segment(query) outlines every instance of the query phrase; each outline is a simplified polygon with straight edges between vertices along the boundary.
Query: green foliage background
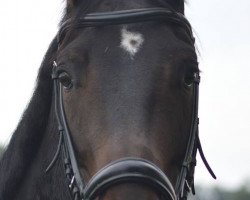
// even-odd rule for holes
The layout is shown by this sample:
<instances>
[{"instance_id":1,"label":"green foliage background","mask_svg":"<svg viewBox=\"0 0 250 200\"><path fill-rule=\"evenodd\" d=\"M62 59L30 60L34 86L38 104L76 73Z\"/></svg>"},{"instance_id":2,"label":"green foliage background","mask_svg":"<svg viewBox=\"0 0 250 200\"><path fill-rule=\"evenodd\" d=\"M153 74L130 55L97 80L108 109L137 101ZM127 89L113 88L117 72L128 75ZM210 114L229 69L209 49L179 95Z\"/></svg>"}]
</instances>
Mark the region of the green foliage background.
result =
<instances>
[{"instance_id":1,"label":"green foliage background","mask_svg":"<svg viewBox=\"0 0 250 200\"><path fill-rule=\"evenodd\" d=\"M250 178L249 180L243 181L243 182L238 188L232 189L225 188L219 187L205 187L207 186L197 187L196 190L197 194L195 196L189 195L191 196L187 199L190 200L250 200Z\"/></svg>"}]
</instances>

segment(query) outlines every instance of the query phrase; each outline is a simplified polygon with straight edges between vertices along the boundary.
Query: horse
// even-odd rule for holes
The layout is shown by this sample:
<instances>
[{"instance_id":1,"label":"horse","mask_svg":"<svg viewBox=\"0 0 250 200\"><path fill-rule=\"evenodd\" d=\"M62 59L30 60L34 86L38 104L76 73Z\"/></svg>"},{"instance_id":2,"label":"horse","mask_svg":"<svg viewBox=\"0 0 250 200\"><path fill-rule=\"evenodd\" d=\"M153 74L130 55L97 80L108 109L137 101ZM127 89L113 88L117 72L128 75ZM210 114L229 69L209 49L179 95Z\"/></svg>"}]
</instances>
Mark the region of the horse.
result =
<instances>
[{"instance_id":1,"label":"horse","mask_svg":"<svg viewBox=\"0 0 250 200\"><path fill-rule=\"evenodd\" d=\"M215 177L203 154L198 133L198 103L200 78L194 38L191 26L184 15L184 0L67 0L64 15L60 23L60 30L50 44L39 70L36 88L31 100L18 125L0 162L0 200L40 200L44 199L58 200L80 199L89 200L99 199L108 200L135 200L139 199L152 200L185 200L190 192L194 192L194 175L197 151L199 151L210 173Z\"/></svg>"}]
</instances>

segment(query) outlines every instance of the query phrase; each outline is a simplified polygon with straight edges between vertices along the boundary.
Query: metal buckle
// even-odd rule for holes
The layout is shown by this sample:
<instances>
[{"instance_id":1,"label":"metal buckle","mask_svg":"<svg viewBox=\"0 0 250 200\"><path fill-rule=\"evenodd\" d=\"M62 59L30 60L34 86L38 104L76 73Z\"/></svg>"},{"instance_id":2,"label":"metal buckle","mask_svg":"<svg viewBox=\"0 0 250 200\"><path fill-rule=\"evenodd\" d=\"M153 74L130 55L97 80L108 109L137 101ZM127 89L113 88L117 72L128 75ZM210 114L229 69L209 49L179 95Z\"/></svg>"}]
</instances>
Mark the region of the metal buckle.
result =
<instances>
[{"instance_id":1,"label":"metal buckle","mask_svg":"<svg viewBox=\"0 0 250 200\"><path fill-rule=\"evenodd\" d=\"M75 176L73 176L70 182L69 187L71 189L75 180Z\"/></svg>"},{"instance_id":2,"label":"metal buckle","mask_svg":"<svg viewBox=\"0 0 250 200\"><path fill-rule=\"evenodd\" d=\"M57 75L56 69L58 65L57 65L56 61L53 61L53 65L52 72L51 76L53 80L58 78L58 73Z\"/></svg>"}]
</instances>

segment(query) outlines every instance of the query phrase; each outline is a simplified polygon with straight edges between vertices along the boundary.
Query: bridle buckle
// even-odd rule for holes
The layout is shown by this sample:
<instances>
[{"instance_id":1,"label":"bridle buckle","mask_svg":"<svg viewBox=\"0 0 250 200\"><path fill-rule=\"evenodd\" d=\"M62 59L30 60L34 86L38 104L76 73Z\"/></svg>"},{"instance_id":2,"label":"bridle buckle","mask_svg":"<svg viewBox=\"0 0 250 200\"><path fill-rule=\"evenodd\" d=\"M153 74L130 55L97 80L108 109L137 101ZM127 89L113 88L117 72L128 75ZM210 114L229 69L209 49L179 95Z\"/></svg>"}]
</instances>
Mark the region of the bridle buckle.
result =
<instances>
[{"instance_id":1,"label":"bridle buckle","mask_svg":"<svg viewBox=\"0 0 250 200\"><path fill-rule=\"evenodd\" d=\"M70 182L69 187L71 189L73 185L75 180L75 176L73 176Z\"/></svg>"}]
</instances>

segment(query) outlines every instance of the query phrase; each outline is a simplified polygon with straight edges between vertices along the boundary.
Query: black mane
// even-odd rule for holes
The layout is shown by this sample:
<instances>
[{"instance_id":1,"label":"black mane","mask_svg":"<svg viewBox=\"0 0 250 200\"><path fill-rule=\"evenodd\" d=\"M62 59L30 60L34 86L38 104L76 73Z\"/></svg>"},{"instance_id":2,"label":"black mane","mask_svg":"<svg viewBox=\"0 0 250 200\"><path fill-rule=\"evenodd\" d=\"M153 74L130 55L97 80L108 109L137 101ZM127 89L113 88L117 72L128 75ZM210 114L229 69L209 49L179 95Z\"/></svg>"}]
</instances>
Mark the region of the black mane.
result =
<instances>
[{"instance_id":1,"label":"black mane","mask_svg":"<svg viewBox=\"0 0 250 200\"><path fill-rule=\"evenodd\" d=\"M39 72L37 80L37 85L32 98L17 127L11 139L7 149L4 153L2 158L0 162L0 199L6 199L6 194L13 194L14 189L20 184L25 177L25 173L26 173L29 166L36 154L42 139L48 121L48 117L50 112L52 93L52 86L51 75L52 63L54 55L57 49L57 42L55 38L51 44L45 56L41 66ZM12 197L8 196L9 200Z\"/></svg>"}]
</instances>

